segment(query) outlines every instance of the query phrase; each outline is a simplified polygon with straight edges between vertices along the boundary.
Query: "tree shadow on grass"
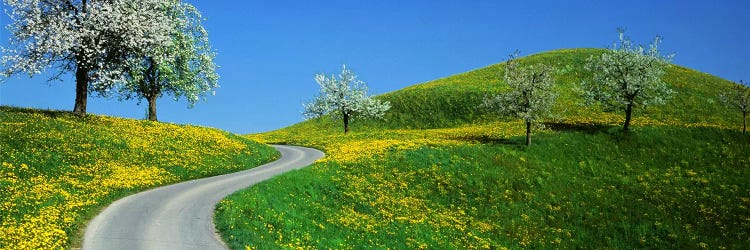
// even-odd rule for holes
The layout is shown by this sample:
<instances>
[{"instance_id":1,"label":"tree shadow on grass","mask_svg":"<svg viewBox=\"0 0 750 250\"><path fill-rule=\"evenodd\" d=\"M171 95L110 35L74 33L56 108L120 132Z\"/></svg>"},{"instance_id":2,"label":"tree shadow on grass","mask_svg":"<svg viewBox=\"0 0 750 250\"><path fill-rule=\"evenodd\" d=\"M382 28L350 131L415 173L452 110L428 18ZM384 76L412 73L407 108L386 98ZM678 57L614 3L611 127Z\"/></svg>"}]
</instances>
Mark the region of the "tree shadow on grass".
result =
<instances>
[{"instance_id":1,"label":"tree shadow on grass","mask_svg":"<svg viewBox=\"0 0 750 250\"><path fill-rule=\"evenodd\" d=\"M594 134L598 133L605 132L605 133L618 126L606 124L581 123L580 123L544 123L545 127L551 130L561 132L581 132L590 134Z\"/></svg>"},{"instance_id":2,"label":"tree shadow on grass","mask_svg":"<svg viewBox=\"0 0 750 250\"><path fill-rule=\"evenodd\" d=\"M516 136L508 138L500 138L487 135L469 135L463 136L454 138L454 139L462 141L478 143L488 145L503 145L521 148L525 148L525 136Z\"/></svg>"},{"instance_id":3,"label":"tree shadow on grass","mask_svg":"<svg viewBox=\"0 0 750 250\"><path fill-rule=\"evenodd\" d=\"M607 124L579 123L544 123L544 127L556 132L577 132L589 134L605 133L611 135L616 138L621 139L627 135L622 133L620 126ZM462 141L479 143L489 145L503 145L521 149L522 148L526 148L526 140L525 136L516 136L505 138L500 138L489 135L468 135L464 136L456 137L454 139ZM532 146L534 140L534 136L532 136Z\"/></svg>"},{"instance_id":4,"label":"tree shadow on grass","mask_svg":"<svg viewBox=\"0 0 750 250\"><path fill-rule=\"evenodd\" d=\"M73 115L73 112L69 111L49 110L33 109L8 106L0 106L0 111L4 112L15 113L38 114L51 118L56 119L56 118L68 115Z\"/></svg>"},{"instance_id":5,"label":"tree shadow on grass","mask_svg":"<svg viewBox=\"0 0 750 250\"><path fill-rule=\"evenodd\" d=\"M551 130L557 132L563 132L582 133L591 135L600 134L604 134L608 138L612 140L621 142L626 141L633 139L634 133L633 131L628 132L624 131L621 125L604 124L586 123L545 123L545 126Z\"/></svg>"}]
</instances>

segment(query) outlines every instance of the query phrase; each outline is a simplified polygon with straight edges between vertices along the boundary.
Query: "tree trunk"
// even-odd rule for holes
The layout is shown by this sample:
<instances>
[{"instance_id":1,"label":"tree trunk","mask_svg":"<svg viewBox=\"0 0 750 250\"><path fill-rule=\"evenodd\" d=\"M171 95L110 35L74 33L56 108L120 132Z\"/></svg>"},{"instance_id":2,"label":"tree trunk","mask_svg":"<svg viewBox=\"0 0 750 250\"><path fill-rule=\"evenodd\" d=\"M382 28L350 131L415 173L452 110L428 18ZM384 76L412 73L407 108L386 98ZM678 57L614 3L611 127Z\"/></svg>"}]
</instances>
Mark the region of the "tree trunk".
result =
<instances>
[{"instance_id":1,"label":"tree trunk","mask_svg":"<svg viewBox=\"0 0 750 250\"><path fill-rule=\"evenodd\" d=\"M82 51L77 51L75 59L76 61L76 70L75 74L76 84L76 97L73 111L74 115L83 116L87 113L87 103L88 85L89 81L88 72L89 71L88 67L84 66L85 62L82 55ZM81 9L82 13L87 13L87 0L82 0L81 5ZM79 26L83 21L77 18L76 22Z\"/></svg>"},{"instance_id":2,"label":"tree trunk","mask_svg":"<svg viewBox=\"0 0 750 250\"><path fill-rule=\"evenodd\" d=\"M156 96L151 96L147 98L149 107L148 110L148 120L153 121L157 121L156 106L156 100L157 100Z\"/></svg>"},{"instance_id":3,"label":"tree trunk","mask_svg":"<svg viewBox=\"0 0 750 250\"><path fill-rule=\"evenodd\" d=\"M747 112L743 112L743 134L746 133L747 121Z\"/></svg>"},{"instance_id":4,"label":"tree trunk","mask_svg":"<svg viewBox=\"0 0 750 250\"><path fill-rule=\"evenodd\" d=\"M86 110L88 89L88 81L89 83L88 75L88 71L86 67L82 66L79 60L75 75L76 79L76 96L75 103L73 111L76 115L82 116L86 114Z\"/></svg>"},{"instance_id":5,"label":"tree trunk","mask_svg":"<svg viewBox=\"0 0 750 250\"><path fill-rule=\"evenodd\" d=\"M527 121L526 124L526 145L529 146L531 142L531 122Z\"/></svg>"},{"instance_id":6,"label":"tree trunk","mask_svg":"<svg viewBox=\"0 0 750 250\"><path fill-rule=\"evenodd\" d=\"M148 120L153 121L157 121L156 105L156 101L161 93L161 87L157 81L156 64L153 58L149 57L149 68L147 69L146 76L144 80L145 90L145 96L148 102Z\"/></svg>"},{"instance_id":7,"label":"tree trunk","mask_svg":"<svg viewBox=\"0 0 750 250\"><path fill-rule=\"evenodd\" d=\"M631 119L632 110L633 106L632 102L628 104L626 108L626 118L623 129L624 132L628 132Z\"/></svg>"},{"instance_id":8,"label":"tree trunk","mask_svg":"<svg viewBox=\"0 0 750 250\"><path fill-rule=\"evenodd\" d=\"M343 112L344 131L345 134L349 132L349 114L345 112Z\"/></svg>"}]
</instances>

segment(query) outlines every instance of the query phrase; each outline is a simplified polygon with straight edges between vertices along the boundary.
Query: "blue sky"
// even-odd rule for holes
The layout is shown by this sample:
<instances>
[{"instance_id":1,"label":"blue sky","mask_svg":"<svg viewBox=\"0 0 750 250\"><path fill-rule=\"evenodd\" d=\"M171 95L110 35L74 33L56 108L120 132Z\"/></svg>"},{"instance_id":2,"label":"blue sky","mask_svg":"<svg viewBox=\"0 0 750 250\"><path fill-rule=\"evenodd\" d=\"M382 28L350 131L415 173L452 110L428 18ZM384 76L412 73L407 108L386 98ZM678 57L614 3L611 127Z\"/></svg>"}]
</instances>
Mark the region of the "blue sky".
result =
<instances>
[{"instance_id":1,"label":"blue sky","mask_svg":"<svg viewBox=\"0 0 750 250\"><path fill-rule=\"evenodd\" d=\"M639 43L649 43L656 34L664 38L662 52L677 54L672 62L734 81L750 81L750 19L746 16L750 9L750 1L652 1L648 0L626 1L394 1L390 0L368 1L189 1L202 12L212 45L218 54L216 59L221 86L216 93L189 110L185 101L176 102L166 97L158 101L158 113L160 121L202 125L244 134L278 129L301 121L302 104L318 91L312 76L317 73L335 74L344 63L367 82L372 94L380 94L504 61L508 54L518 49L525 55L563 48L592 47L608 47L617 38L616 27L625 27L633 40ZM22 75L0 82L0 105L67 110L72 110L75 96L73 76L69 74L62 82L47 83L45 75L30 78ZM88 113L143 119L147 104L136 105L135 101L120 101L116 98L89 98ZM0 34L0 45L7 45L8 33L4 28ZM1 20L3 28L9 21L4 14Z\"/></svg>"}]
</instances>

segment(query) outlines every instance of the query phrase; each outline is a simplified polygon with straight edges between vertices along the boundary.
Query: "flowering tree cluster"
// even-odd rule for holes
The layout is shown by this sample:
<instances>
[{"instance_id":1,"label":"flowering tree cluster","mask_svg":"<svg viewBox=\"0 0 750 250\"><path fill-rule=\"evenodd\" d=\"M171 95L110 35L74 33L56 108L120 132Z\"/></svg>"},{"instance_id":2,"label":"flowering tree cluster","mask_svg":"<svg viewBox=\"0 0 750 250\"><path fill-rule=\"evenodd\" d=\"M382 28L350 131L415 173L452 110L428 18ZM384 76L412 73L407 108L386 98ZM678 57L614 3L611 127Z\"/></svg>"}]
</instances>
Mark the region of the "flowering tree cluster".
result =
<instances>
[{"instance_id":1,"label":"flowering tree cluster","mask_svg":"<svg viewBox=\"0 0 750 250\"><path fill-rule=\"evenodd\" d=\"M619 29L619 47L617 43L610 49L599 57L590 57L584 67L594 75L592 81L582 81L582 88L584 92L584 98L587 103L601 103L607 110L624 110L626 116L623 131L628 131L633 109L647 106L664 104L674 92L661 79L665 68L672 56L661 56L658 48L660 37L656 37L652 44L647 48L634 45L629 38L624 35L624 30Z\"/></svg>"},{"instance_id":2,"label":"flowering tree cluster","mask_svg":"<svg viewBox=\"0 0 750 250\"><path fill-rule=\"evenodd\" d=\"M721 101L726 105L738 109L742 113L743 119L743 133L746 133L747 127L747 115L750 110L750 87L744 85L742 81L740 81L740 84L736 84L726 93L724 93L719 96Z\"/></svg>"},{"instance_id":3,"label":"flowering tree cluster","mask_svg":"<svg viewBox=\"0 0 750 250\"><path fill-rule=\"evenodd\" d=\"M531 141L531 124L549 116L551 108L557 98L557 94L553 90L554 82L553 75L554 69L546 65L540 64L525 66L519 65L518 61L514 59L516 55L512 55L510 60L507 61L505 69L504 80L509 85L510 90L495 96L484 98L483 107L492 109L499 113L523 119L526 126L526 145L530 145Z\"/></svg>"},{"instance_id":4,"label":"flowering tree cluster","mask_svg":"<svg viewBox=\"0 0 750 250\"><path fill-rule=\"evenodd\" d=\"M624 35L624 30L618 29L620 42L598 57L591 56L584 67L591 72L593 77L587 81L582 81L583 98L587 104L600 103L607 110L624 110L626 115L623 131L628 131L633 109L637 107L645 107L651 105L664 104L674 92L661 79L672 56L661 56L658 47L660 40L658 36L648 48L638 45L633 45L629 38ZM506 64L504 79L511 89L499 95L485 98L482 107L491 109L502 114L523 119L526 125L526 145L530 145L531 127L537 121L549 116L557 96L552 90L554 83L553 74L556 70L549 66L541 64L526 66L521 66L515 59L515 53ZM742 90L736 90L733 95L727 95L724 99L733 106L741 106L740 101L729 101L740 99ZM748 112L744 108L743 115Z\"/></svg>"},{"instance_id":5,"label":"flowering tree cluster","mask_svg":"<svg viewBox=\"0 0 750 250\"><path fill-rule=\"evenodd\" d=\"M88 92L96 92L105 96L109 95L118 83L128 82L129 73L133 71L133 58L142 58L159 50L166 51L175 44L175 35L179 33L179 26L174 23L185 21L177 15L185 5L176 0L4 0L13 11L8 12L11 22L7 27L11 34L10 46L3 48L2 65L2 78L23 72L32 77L49 68L55 68L58 72L50 80L58 78L68 72L74 72L76 81L76 96L74 112L80 115L85 114Z\"/></svg>"},{"instance_id":6,"label":"flowering tree cluster","mask_svg":"<svg viewBox=\"0 0 750 250\"><path fill-rule=\"evenodd\" d=\"M344 65L342 70L337 79L333 74L329 77L322 74L315 75L315 81L320 85L320 92L310 103L304 104L304 110L303 115L307 118L317 118L330 113L333 117L342 119L345 133L349 132L349 123L351 118L355 116L377 118L382 118L385 113L390 107L390 103L381 101L367 95L367 90L366 83L357 79L356 75Z\"/></svg>"}]
</instances>

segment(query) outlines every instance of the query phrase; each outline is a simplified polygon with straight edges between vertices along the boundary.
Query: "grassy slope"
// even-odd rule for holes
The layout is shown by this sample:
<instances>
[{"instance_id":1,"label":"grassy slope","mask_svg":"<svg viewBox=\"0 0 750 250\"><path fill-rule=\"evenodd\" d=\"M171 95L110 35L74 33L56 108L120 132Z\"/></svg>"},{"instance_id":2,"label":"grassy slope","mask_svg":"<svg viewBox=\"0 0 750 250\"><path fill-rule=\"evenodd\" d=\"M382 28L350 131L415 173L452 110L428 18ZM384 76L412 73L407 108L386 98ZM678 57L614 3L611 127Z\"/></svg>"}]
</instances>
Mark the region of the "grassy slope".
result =
<instances>
[{"instance_id":1,"label":"grassy slope","mask_svg":"<svg viewBox=\"0 0 750 250\"><path fill-rule=\"evenodd\" d=\"M67 247L79 237L86 223L99 209L120 197L156 186L202 177L227 173L259 165L279 157L278 153L269 147L244 138L214 129L99 116L76 117L67 112L47 111L0 107L0 190L0 222L0 249L54 249Z\"/></svg>"},{"instance_id":2,"label":"grassy slope","mask_svg":"<svg viewBox=\"0 0 750 250\"><path fill-rule=\"evenodd\" d=\"M438 128L500 120L503 119L478 108L484 96L505 90L505 85L501 83L504 70L504 62L483 68L437 80L412 86L395 92L384 94L380 98L391 102L393 108L386 114L385 121L367 122L371 127L400 128ZM721 90L729 88L732 83L720 78L678 66L673 65L668 67L664 79L678 93L668 105L639 112L647 117L659 120L677 120L683 122L707 122L717 124L726 124L729 120L733 123L739 121L738 116L718 103L717 97ZM600 55L605 50L595 49L566 49L537 54L519 59L524 64L545 63L556 67L559 71L556 75L556 89L561 96L553 110L561 116L573 120L598 114L600 110L580 106L582 102L575 88L578 83L590 75L583 67L588 57Z\"/></svg>"},{"instance_id":3,"label":"grassy slope","mask_svg":"<svg viewBox=\"0 0 750 250\"><path fill-rule=\"evenodd\" d=\"M740 115L716 103L716 95L731 85L727 80L672 65L664 78L678 93L671 104L636 113L634 134L623 136L618 130L622 115L601 112L595 107L581 107L573 86L586 76L581 67L585 59L603 52L594 48L546 52L525 58L525 62L547 62L563 70L556 77L561 94L558 123L536 134L532 147L522 147L522 124L518 121L508 121L475 108L485 95L503 90L501 64L414 86L381 96L394 104L385 121L354 121L351 134L341 135L339 123L326 120L307 121L284 129L250 137L272 142L301 144L323 149L328 156L313 167L289 174L238 193L221 202L217 209L216 224L227 242L233 249L243 249L246 245L263 249L275 246L333 248L364 246L399 248L497 248L508 247L557 248L745 248L750 246L750 183L750 144L747 136L736 131Z\"/></svg>"}]
</instances>

